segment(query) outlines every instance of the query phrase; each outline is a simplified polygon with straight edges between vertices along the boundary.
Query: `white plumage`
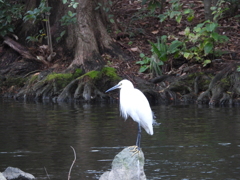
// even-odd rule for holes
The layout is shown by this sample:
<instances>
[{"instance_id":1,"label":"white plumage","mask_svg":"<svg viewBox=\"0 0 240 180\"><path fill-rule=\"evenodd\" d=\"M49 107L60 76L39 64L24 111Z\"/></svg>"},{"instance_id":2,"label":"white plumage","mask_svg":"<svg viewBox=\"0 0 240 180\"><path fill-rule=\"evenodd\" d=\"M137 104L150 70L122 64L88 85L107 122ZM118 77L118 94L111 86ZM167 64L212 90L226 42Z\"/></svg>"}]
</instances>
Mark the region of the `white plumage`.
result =
<instances>
[{"instance_id":1,"label":"white plumage","mask_svg":"<svg viewBox=\"0 0 240 180\"><path fill-rule=\"evenodd\" d=\"M125 79L121 81L115 86L106 91L107 92L108 92L115 89L120 88L120 110L122 117L126 120L129 116L135 121L139 123L141 127L143 127L148 134L153 135L153 123L155 122L153 118L153 114L150 107L149 103L147 99L143 93L140 90L136 89L130 81Z\"/></svg>"}]
</instances>

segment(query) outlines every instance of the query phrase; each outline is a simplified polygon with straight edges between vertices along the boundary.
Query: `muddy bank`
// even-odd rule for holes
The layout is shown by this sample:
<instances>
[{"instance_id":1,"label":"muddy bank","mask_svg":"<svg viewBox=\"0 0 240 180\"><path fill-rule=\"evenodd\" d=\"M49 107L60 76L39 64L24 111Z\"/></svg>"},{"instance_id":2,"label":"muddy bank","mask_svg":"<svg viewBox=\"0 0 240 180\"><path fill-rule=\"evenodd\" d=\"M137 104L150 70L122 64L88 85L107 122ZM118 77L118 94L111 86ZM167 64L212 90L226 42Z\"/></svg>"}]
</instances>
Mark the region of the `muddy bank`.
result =
<instances>
[{"instance_id":1,"label":"muddy bank","mask_svg":"<svg viewBox=\"0 0 240 180\"><path fill-rule=\"evenodd\" d=\"M21 61L13 63L6 68L0 68L0 92L3 97L25 100L51 100L57 102L65 101L88 102L103 102L118 100L118 92L113 92L109 94L104 94L105 90L119 82L122 79L126 78L132 81L137 88L144 92L150 102L155 104L162 103L182 103L196 103L216 105L221 104L239 104L240 86L240 72L238 72L238 63L225 64L222 69L216 72L202 71L198 71L196 66L184 68L180 75L179 70L175 73L167 74L147 80L137 76L119 76L115 68L109 67L105 67L101 69L85 73L79 68L58 72L57 68L40 69L37 63Z\"/></svg>"}]
</instances>

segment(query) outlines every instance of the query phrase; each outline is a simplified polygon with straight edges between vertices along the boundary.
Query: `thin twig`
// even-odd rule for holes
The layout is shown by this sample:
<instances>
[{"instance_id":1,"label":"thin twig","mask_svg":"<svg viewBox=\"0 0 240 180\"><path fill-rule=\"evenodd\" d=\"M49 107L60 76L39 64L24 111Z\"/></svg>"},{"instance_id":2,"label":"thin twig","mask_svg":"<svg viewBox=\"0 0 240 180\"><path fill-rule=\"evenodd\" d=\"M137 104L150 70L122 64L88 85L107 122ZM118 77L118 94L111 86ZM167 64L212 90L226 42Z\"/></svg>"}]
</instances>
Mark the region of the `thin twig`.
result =
<instances>
[{"instance_id":1,"label":"thin twig","mask_svg":"<svg viewBox=\"0 0 240 180\"><path fill-rule=\"evenodd\" d=\"M68 176L68 180L70 180L71 171L74 164L76 160L76 154L75 149L71 146L69 146L73 149L74 155L74 159L70 168Z\"/></svg>"},{"instance_id":2,"label":"thin twig","mask_svg":"<svg viewBox=\"0 0 240 180\"><path fill-rule=\"evenodd\" d=\"M48 173L45 167L44 167L46 174L49 180L50 180L49 174Z\"/></svg>"}]
</instances>

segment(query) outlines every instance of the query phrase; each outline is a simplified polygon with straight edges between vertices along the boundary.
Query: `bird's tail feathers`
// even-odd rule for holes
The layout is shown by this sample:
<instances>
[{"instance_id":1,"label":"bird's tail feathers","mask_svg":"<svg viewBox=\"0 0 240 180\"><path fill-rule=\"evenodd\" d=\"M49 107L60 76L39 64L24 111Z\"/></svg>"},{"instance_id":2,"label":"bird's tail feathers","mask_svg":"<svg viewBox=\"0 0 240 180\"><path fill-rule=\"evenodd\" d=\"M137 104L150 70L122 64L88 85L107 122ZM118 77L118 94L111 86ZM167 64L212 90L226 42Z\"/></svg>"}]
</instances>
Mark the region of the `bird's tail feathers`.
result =
<instances>
[{"instance_id":1,"label":"bird's tail feathers","mask_svg":"<svg viewBox=\"0 0 240 180\"><path fill-rule=\"evenodd\" d=\"M153 124L152 122L153 126L158 126L162 123L159 123L155 120L153 118Z\"/></svg>"},{"instance_id":2,"label":"bird's tail feathers","mask_svg":"<svg viewBox=\"0 0 240 180\"><path fill-rule=\"evenodd\" d=\"M156 117L154 113L155 112L152 112L153 118L153 123L151 123L155 126L157 126L161 124L162 123L158 123L155 119Z\"/></svg>"},{"instance_id":3,"label":"bird's tail feathers","mask_svg":"<svg viewBox=\"0 0 240 180\"><path fill-rule=\"evenodd\" d=\"M155 120L156 117L153 111L152 110L152 115Z\"/></svg>"}]
</instances>

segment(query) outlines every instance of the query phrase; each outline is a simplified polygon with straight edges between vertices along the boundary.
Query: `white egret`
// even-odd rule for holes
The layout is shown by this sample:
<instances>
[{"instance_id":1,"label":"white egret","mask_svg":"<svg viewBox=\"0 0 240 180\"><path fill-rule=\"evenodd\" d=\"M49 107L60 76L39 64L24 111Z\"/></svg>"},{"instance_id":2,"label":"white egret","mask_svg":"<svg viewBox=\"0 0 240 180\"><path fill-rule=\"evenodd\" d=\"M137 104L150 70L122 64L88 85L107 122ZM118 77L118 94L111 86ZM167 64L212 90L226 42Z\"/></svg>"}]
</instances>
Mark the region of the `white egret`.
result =
<instances>
[{"instance_id":1,"label":"white egret","mask_svg":"<svg viewBox=\"0 0 240 180\"><path fill-rule=\"evenodd\" d=\"M143 93L140 90L136 89L130 81L125 79L125 80L120 81L118 84L111 88L106 91L107 92L111 91L118 88L120 89L120 111L122 116L125 120L130 116L134 121L138 122L138 134L136 144L137 149L140 150L141 132L141 127L143 127L148 134L153 135L153 123L155 123L154 116L147 99Z\"/></svg>"}]
</instances>

